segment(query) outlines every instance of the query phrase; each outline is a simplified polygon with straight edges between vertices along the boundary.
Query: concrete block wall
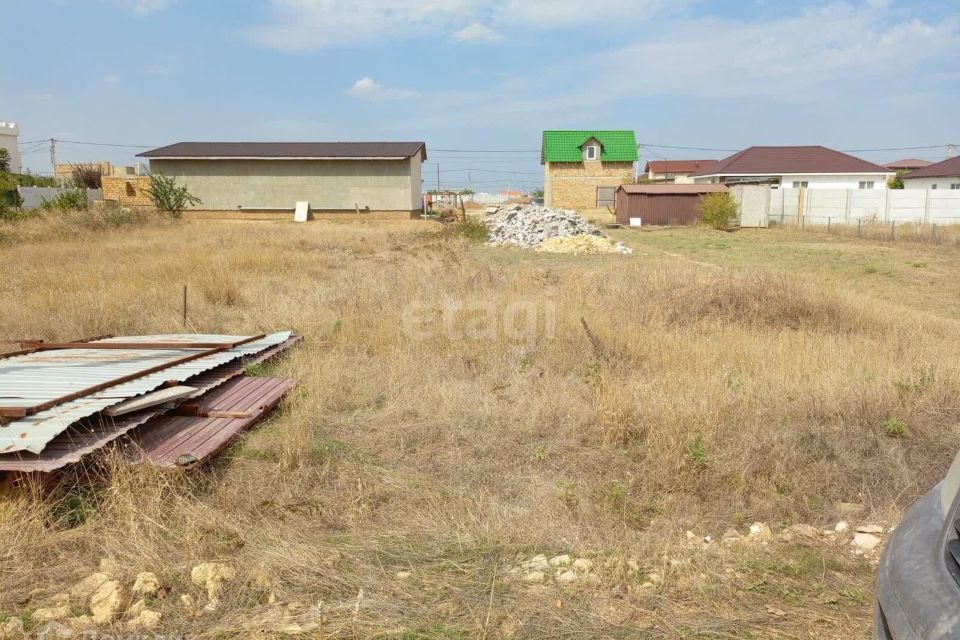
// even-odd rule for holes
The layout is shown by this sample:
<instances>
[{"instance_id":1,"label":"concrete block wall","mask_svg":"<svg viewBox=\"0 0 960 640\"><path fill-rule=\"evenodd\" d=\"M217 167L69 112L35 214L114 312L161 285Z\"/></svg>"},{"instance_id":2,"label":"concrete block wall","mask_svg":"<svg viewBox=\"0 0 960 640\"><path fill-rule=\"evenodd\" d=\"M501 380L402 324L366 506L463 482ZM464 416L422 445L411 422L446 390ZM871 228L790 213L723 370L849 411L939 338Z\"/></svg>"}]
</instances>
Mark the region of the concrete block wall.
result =
<instances>
[{"instance_id":1,"label":"concrete block wall","mask_svg":"<svg viewBox=\"0 0 960 640\"><path fill-rule=\"evenodd\" d=\"M607 163L595 162L585 162L581 163L548 163L545 168L545 192L547 196L546 206L578 210L597 209L597 186L615 187L633 182L633 164L628 162Z\"/></svg>"}]
</instances>

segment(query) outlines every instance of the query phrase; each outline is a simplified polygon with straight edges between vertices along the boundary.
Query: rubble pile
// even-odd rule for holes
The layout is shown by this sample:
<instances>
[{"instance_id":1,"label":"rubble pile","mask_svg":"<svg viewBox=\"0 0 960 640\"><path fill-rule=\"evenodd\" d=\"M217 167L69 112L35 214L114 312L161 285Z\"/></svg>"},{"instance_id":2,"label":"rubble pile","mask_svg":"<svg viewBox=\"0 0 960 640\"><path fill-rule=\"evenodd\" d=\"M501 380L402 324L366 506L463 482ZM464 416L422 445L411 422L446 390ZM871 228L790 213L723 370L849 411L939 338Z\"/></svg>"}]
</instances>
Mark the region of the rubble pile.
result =
<instances>
[{"instance_id":1,"label":"rubble pile","mask_svg":"<svg viewBox=\"0 0 960 640\"><path fill-rule=\"evenodd\" d=\"M556 238L573 238L583 236L595 238L590 240L575 242L551 242L547 246L548 251L566 253L597 253L602 251L601 245L609 245L609 252L632 253L631 249L621 243L615 243L605 236L595 227L573 211L533 205L523 205L516 204L500 206L494 211L485 214L484 222L488 230L490 246L511 245L524 249L540 247L546 242Z\"/></svg>"}]
</instances>

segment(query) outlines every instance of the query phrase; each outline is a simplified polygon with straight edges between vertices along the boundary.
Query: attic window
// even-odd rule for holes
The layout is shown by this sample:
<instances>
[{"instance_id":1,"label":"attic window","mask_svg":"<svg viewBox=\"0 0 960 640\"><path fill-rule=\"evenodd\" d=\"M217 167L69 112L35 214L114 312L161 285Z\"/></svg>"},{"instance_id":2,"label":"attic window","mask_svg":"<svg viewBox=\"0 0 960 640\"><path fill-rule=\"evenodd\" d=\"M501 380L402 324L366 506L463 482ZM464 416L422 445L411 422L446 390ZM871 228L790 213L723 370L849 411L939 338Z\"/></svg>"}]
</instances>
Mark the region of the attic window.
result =
<instances>
[{"instance_id":1,"label":"attic window","mask_svg":"<svg viewBox=\"0 0 960 640\"><path fill-rule=\"evenodd\" d=\"M595 145L589 145L585 147L586 155L586 160L594 160L598 159L599 155L599 148Z\"/></svg>"}]
</instances>

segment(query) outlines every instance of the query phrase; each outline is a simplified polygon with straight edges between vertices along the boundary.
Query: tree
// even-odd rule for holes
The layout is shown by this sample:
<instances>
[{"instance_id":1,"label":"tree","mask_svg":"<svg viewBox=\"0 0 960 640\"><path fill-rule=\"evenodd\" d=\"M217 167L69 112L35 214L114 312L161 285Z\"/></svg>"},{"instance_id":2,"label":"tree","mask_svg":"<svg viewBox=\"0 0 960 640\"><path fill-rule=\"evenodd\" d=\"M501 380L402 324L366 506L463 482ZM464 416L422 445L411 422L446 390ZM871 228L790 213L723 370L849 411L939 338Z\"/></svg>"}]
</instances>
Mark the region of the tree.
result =
<instances>
[{"instance_id":1,"label":"tree","mask_svg":"<svg viewBox=\"0 0 960 640\"><path fill-rule=\"evenodd\" d=\"M902 178L903 170L899 171L893 176L888 179L887 184L888 189L904 189L905 187Z\"/></svg>"},{"instance_id":2,"label":"tree","mask_svg":"<svg viewBox=\"0 0 960 640\"><path fill-rule=\"evenodd\" d=\"M728 230L735 222L737 218L737 204L728 191L708 193L701 198L697 206L702 221L718 230Z\"/></svg>"},{"instance_id":3,"label":"tree","mask_svg":"<svg viewBox=\"0 0 960 640\"><path fill-rule=\"evenodd\" d=\"M539 188L534 190L529 194L533 198L542 199L544 196L544 190L541 188Z\"/></svg>"},{"instance_id":4,"label":"tree","mask_svg":"<svg viewBox=\"0 0 960 640\"><path fill-rule=\"evenodd\" d=\"M0 173L5 174L10 172L11 164L11 156L8 150L4 148L0 148Z\"/></svg>"},{"instance_id":5,"label":"tree","mask_svg":"<svg viewBox=\"0 0 960 640\"><path fill-rule=\"evenodd\" d=\"M147 191L157 209L170 214L175 218L179 218L186 207L201 204L201 199L190 193L185 185L177 185L175 179L158 172L150 175L150 184Z\"/></svg>"}]
</instances>

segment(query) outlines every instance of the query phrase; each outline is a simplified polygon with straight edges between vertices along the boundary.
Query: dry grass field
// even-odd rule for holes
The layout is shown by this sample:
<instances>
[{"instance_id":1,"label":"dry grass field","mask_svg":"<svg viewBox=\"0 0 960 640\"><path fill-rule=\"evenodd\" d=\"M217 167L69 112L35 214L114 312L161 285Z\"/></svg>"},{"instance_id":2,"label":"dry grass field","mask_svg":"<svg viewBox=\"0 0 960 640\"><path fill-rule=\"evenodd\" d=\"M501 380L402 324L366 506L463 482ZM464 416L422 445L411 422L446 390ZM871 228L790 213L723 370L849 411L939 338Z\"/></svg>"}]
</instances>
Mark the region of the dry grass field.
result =
<instances>
[{"instance_id":1,"label":"dry grass field","mask_svg":"<svg viewBox=\"0 0 960 640\"><path fill-rule=\"evenodd\" d=\"M313 624L301 637L400 638L866 638L870 630L874 558L854 555L845 536L722 544L724 531L766 521L776 532L799 522L831 530L839 519L891 526L910 502L939 479L960 444L959 248L885 243L776 230L727 234L698 229L614 234L637 249L635 255L562 256L488 248L424 222L306 224L145 220L141 226L53 229L50 221L0 230L0 322L4 338L66 339L92 335L191 331L247 334L290 328L306 338L275 370L301 383L284 407L209 467L187 473L123 467L108 459L8 491L0 504L0 620L30 614L101 566L128 585L139 571L155 571L170 592L152 605L163 613L158 633L206 638L296 637L288 617L309 607ZM207 560L228 563L237 570L214 611L199 611L183 604L180 596L203 597L189 579L190 567ZM538 554L588 559L594 566L569 584L530 581L512 568ZM189 327L181 327L181 285L190 289Z\"/></svg>"}]
</instances>

